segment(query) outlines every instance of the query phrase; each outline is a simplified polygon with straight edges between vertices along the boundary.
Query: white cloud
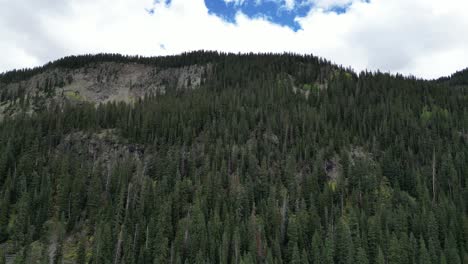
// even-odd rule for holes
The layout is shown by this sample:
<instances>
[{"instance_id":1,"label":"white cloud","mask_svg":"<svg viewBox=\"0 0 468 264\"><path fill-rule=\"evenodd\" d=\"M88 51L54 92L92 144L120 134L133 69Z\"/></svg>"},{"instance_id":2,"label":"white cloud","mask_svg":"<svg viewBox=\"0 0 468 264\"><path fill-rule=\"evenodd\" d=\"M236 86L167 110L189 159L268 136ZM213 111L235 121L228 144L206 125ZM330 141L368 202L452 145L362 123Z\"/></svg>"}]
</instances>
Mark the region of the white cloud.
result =
<instances>
[{"instance_id":1,"label":"white cloud","mask_svg":"<svg viewBox=\"0 0 468 264\"><path fill-rule=\"evenodd\" d=\"M289 10L290 10L294 9L295 5L295 0L284 0L284 4L286 9Z\"/></svg>"},{"instance_id":2,"label":"white cloud","mask_svg":"<svg viewBox=\"0 0 468 264\"><path fill-rule=\"evenodd\" d=\"M239 52L275 52L292 51L300 53L310 53L327 58L339 64L353 67L358 70L369 69L404 73L429 78L447 75L468 65L468 17L463 12L468 9L468 2L464 0L374 0L368 3L357 0L315 0L315 6L306 17L296 19L303 29L295 32L288 28L273 24L261 18L251 19L241 13L236 14L236 24L231 24L208 12L203 0L173 0L169 6L162 1L155 3L151 0L0 0L0 34L2 38L0 45L0 71L39 65L66 55L88 53L113 52L151 56L171 54L200 49ZM330 6L344 3L351 5L346 13L338 14L327 11ZM144 10L154 8L154 14L150 15ZM239 2L243 0L229 0Z\"/></svg>"},{"instance_id":3,"label":"white cloud","mask_svg":"<svg viewBox=\"0 0 468 264\"><path fill-rule=\"evenodd\" d=\"M317 0L315 1L311 1L315 3L316 7L325 9L329 9L333 7L344 6L346 6L356 1L352 0Z\"/></svg>"}]
</instances>

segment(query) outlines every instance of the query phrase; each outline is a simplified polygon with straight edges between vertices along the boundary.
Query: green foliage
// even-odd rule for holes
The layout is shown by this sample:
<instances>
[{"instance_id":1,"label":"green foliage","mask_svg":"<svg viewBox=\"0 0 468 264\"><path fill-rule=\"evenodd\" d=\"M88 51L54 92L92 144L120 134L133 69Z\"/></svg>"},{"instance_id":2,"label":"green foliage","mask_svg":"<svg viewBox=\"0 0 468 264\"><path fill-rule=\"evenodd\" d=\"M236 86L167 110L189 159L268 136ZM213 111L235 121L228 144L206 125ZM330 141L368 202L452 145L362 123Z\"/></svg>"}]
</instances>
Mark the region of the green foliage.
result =
<instances>
[{"instance_id":1,"label":"green foliage","mask_svg":"<svg viewBox=\"0 0 468 264\"><path fill-rule=\"evenodd\" d=\"M149 95L130 104L111 102L97 106L85 104L41 105L38 98L38 113L6 118L0 124L0 244L9 241L20 262L28 261L29 249L42 242L41 263L49 263L49 257L45 249L56 243L58 252L50 260L57 262L98 263L347 263L465 263L467 258L468 143L465 137L467 120L466 88L379 73L354 74L315 57L284 54L239 55L198 52L177 56L153 59L112 55L70 57L30 71L16 71L0 76L1 83L27 79L37 73L56 67L73 69L107 61L151 64L162 69L210 62L211 73L207 73L200 88L186 91L168 87L164 94ZM292 83L305 84L304 89L313 90L325 82L328 88L306 96L294 92ZM20 91L13 93L2 91L2 100L19 99ZM54 93L49 82L47 92ZM281 81L286 76L294 82ZM433 199L433 185L437 194Z\"/></svg>"},{"instance_id":2,"label":"green foliage","mask_svg":"<svg viewBox=\"0 0 468 264\"><path fill-rule=\"evenodd\" d=\"M4 252L2 248L0 246L0 264L6 264L6 257Z\"/></svg>"},{"instance_id":3,"label":"green foliage","mask_svg":"<svg viewBox=\"0 0 468 264\"><path fill-rule=\"evenodd\" d=\"M318 93L320 91L320 87L315 83L311 83L313 84L305 83L307 84L303 84L302 89L304 90L313 92Z\"/></svg>"},{"instance_id":4,"label":"green foliage","mask_svg":"<svg viewBox=\"0 0 468 264\"><path fill-rule=\"evenodd\" d=\"M426 247L424 240L421 237L420 241L419 254L419 263L422 264L424 263L425 264L431 263L430 255L429 254Z\"/></svg>"},{"instance_id":5,"label":"green foliage","mask_svg":"<svg viewBox=\"0 0 468 264\"><path fill-rule=\"evenodd\" d=\"M398 239L395 235L392 235L389 245L388 252L388 264L399 264L403 263L402 254L403 253L401 247L400 243Z\"/></svg>"},{"instance_id":6,"label":"green foliage","mask_svg":"<svg viewBox=\"0 0 468 264\"><path fill-rule=\"evenodd\" d=\"M86 264L86 244L85 246L86 241L83 239L82 239L79 244L76 261L77 264Z\"/></svg>"},{"instance_id":7,"label":"green foliage","mask_svg":"<svg viewBox=\"0 0 468 264\"><path fill-rule=\"evenodd\" d=\"M81 96L79 92L73 91L65 91L64 94L67 98L79 101L81 101L85 100L83 96Z\"/></svg>"},{"instance_id":8,"label":"green foliage","mask_svg":"<svg viewBox=\"0 0 468 264\"><path fill-rule=\"evenodd\" d=\"M383 252L379 246L378 251L378 253L376 259L376 264L384 264L386 263L385 258ZM428 261L427 263L429 263Z\"/></svg>"},{"instance_id":9,"label":"green foliage","mask_svg":"<svg viewBox=\"0 0 468 264\"><path fill-rule=\"evenodd\" d=\"M357 250L356 259L356 263L364 264L368 264L369 263L367 255L365 251L362 247L359 247Z\"/></svg>"},{"instance_id":10,"label":"green foliage","mask_svg":"<svg viewBox=\"0 0 468 264\"><path fill-rule=\"evenodd\" d=\"M351 238L351 234L347 222L343 219L341 219L338 224L336 232L336 259L338 264L350 264L354 263L353 254L354 256L354 247L353 242Z\"/></svg>"},{"instance_id":11,"label":"green foliage","mask_svg":"<svg viewBox=\"0 0 468 264\"><path fill-rule=\"evenodd\" d=\"M464 69L453 74L449 77L444 77L439 79L438 82L445 83L446 83L453 86L464 86L468 85L468 69Z\"/></svg>"}]
</instances>

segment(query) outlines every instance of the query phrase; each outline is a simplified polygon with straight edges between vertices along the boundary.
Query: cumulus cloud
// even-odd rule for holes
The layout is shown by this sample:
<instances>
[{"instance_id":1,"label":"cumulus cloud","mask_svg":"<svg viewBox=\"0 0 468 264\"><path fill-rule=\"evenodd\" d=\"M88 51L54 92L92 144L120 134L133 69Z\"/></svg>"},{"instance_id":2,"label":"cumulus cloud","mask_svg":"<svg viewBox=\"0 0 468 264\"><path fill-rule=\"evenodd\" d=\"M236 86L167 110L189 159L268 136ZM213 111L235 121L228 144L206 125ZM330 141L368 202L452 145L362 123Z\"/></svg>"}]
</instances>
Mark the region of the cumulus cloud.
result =
<instances>
[{"instance_id":1,"label":"cumulus cloud","mask_svg":"<svg viewBox=\"0 0 468 264\"><path fill-rule=\"evenodd\" d=\"M307 16L295 18L302 28L297 31L269 22L261 17L249 18L241 12L236 13L235 23L230 23L209 12L203 0L172 0L169 4L165 1L141 0L19 0L12 1L0 0L0 33L2 37L0 44L0 71L39 65L66 55L88 53L111 52L151 56L173 54L200 49L236 52L283 52L312 53L346 66L351 66L357 70L369 69L404 73L426 78L434 78L451 73L468 65L468 17L463 13L468 7L466 0L375 0L368 2L357 0L311 0L313 5ZM347 12L339 14L328 10L335 5L347 5ZM299 2L287 0L292 7ZM145 10L154 10L151 15ZM229 0L239 3L243 0Z\"/></svg>"},{"instance_id":2,"label":"cumulus cloud","mask_svg":"<svg viewBox=\"0 0 468 264\"><path fill-rule=\"evenodd\" d=\"M354 0L315 0L317 1L312 1L314 2L316 7L325 9L329 9L333 7L347 6L354 2Z\"/></svg>"}]
</instances>

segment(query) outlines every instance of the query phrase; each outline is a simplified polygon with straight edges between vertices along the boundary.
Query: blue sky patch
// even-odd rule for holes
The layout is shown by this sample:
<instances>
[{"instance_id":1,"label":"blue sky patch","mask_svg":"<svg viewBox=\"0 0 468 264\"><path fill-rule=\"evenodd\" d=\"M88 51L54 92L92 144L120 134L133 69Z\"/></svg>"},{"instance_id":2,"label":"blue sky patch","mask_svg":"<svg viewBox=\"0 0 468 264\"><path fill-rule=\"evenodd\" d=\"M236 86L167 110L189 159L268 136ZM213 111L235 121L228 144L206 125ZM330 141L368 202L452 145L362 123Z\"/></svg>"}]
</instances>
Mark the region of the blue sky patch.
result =
<instances>
[{"instance_id":1,"label":"blue sky patch","mask_svg":"<svg viewBox=\"0 0 468 264\"><path fill-rule=\"evenodd\" d=\"M300 25L296 20L296 18L305 17L314 6L314 0L294 0L294 4L293 8L288 8L286 4L286 0L213 0L204 0L206 6L210 14L213 14L230 23L235 23L235 17L237 12L241 12L251 19L256 18L262 18L279 25L288 27L295 31L302 29ZM351 5L351 2L341 6L332 6L326 11L340 14L346 13ZM153 0L157 3L163 3L166 5L171 5L171 0ZM152 9L146 9L146 11L149 15L153 15L155 11L153 7ZM371 0L360 0L369 3Z\"/></svg>"},{"instance_id":2,"label":"blue sky patch","mask_svg":"<svg viewBox=\"0 0 468 264\"><path fill-rule=\"evenodd\" d=\"M261 17L273 23L278 24L283 26L287 26L296 31L300 29L300 25L295 20L296 17L305 17L312 7L312 4L307 0L295 0L295 4L293 9L289 10L286 6L284 1L276 0L250 0L226 2L223 0L205 0L205 3L210 13L218 16L231 23L235 23L235 16L238 11L240 11L250 18L256 18Z\"/></svg>"}]
</instances>

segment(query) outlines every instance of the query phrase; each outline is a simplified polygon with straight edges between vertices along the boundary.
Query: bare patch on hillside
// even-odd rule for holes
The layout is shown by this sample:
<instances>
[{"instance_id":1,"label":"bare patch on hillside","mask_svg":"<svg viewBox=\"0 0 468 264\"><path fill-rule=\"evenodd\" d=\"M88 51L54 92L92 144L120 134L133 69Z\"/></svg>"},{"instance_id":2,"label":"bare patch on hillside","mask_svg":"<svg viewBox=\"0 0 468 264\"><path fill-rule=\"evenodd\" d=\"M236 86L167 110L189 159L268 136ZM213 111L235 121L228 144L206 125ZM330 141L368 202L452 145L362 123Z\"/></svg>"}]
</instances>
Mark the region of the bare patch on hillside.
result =
<instances>
[{"instance_id":1,"label":"bare patch on hillside","mask_svg":"<svg viewBox=\"0 0 468 264\"><path fill-rule=\"evenodd\" d=\"M200 86L204 77L211 73L211 65L194 65L177 68L162 68L150 65L133 63L123 63L106 62L102 63L93 63L86 67L75 69L56 68L36 75L25 81L7 84L0 84L0 90L4 91L0 111L0 116L13 115L17 112L33 112L47 107L52 102L62 103L66 101L73 102L85 102L96 104L114 101L131 103L146 95L155 94L163 94L169 89L194 89Z\"/></svg>"}]
</instances>

